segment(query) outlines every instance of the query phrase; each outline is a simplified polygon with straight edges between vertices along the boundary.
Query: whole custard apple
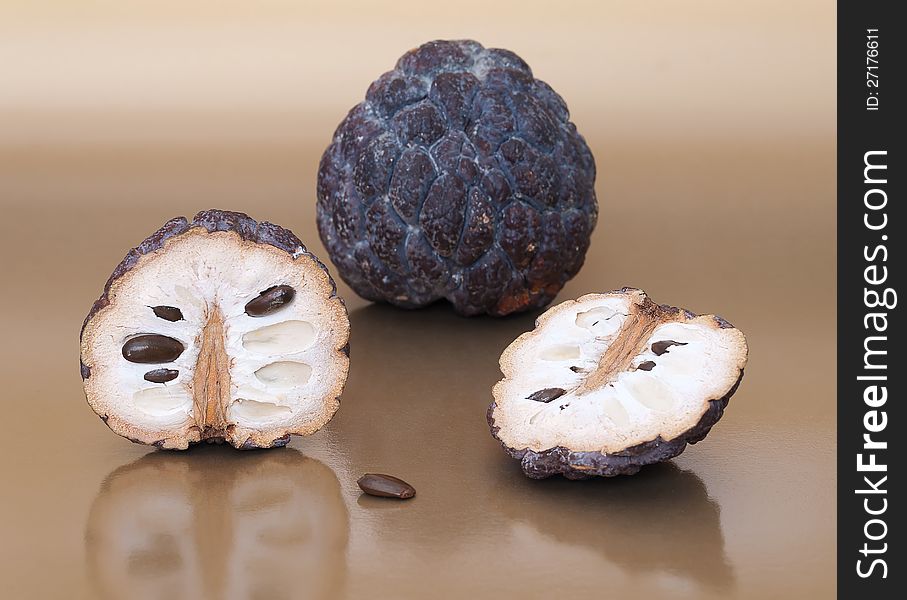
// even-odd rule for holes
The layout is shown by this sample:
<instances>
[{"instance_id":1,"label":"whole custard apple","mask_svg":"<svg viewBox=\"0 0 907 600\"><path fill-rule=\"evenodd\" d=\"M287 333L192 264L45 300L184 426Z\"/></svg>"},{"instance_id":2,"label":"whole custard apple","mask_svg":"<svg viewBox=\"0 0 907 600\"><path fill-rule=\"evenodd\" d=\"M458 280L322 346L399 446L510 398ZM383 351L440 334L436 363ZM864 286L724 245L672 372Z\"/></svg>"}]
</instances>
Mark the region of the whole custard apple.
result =
<instances>
[{"instance_id":1,"label":"whole custard apple","mask_svg":"<svg viewBox=\"0 0 907 600\"><path fill-rule=\"evenodd\" d=\"M582 136L577 132L562 98L547 84L534 78L529 66L512 51L486 48L474 41L432 41L400 57L395 68L370 85L365 100L351 110L338 128L319 165L317 216L320 235L343 280L362 297L407 308L422 307L445 297L463 315L488 314L498 316L547 305L582 265L597 218L594 159Z\"/></svg>"}]
</instances>

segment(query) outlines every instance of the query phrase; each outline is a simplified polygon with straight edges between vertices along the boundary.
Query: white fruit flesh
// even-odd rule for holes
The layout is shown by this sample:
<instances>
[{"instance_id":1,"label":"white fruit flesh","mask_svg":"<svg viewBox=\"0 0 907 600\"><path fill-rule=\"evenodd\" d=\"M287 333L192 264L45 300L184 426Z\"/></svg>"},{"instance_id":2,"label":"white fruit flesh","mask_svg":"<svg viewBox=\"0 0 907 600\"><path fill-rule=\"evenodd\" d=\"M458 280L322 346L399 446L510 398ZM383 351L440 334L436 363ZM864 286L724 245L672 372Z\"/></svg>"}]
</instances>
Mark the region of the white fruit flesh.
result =
<instances>
[{"instance_id":1,"label":"white fruit flesh","mask_svg":"<svg viewBox=\"0 0 907 600\"><path fill-rule=\"evenodd\" d=\"M273 246L246 241L234 232L211 232L197 227L167 241L162 249L141 257L133 268L113 283L108 293L110 303L91 318L82 336L82 362L91 369L85 384L89 402L117 433L148 443L162 440L164 446L181 448L206 437L224 437L236 446L249 439L256 446L267 446L286 433L309 434L321 427L335 413L349 363L343 348L347 344L349 327L345 308L333 292L327 273L308 255L299 253L295 256ZM177 339L185 349L173 362L141 364L128 361L121 355L124 342L141 334L158 334ZM266 289L283 284L296 290L292 301L264 317L246 315L245 305ZM179 370L179 376L165 383L153 383L143 379L146 372L161 368ZM184 319L172 322L154 315L153 306L177 307Z\"/></svg>"},{"instance_id":2,"label":"white fruit flesh","mask_svg":"<svg viewBox=\"0 0 907 600\"><path fill-rule=\"evenodd\" d=\"M560 446L571 450L613 453L660 437L669 441L695 426L708 407L709 401L722 398L733 388L745 366L747 351L744 335L734 327L724 327L711 315L688 318L682 311L666 316L638 290L589 295L555 306L539 317L536 329L517 338L501 356L501 369L505 376L494 388L495 406L492 417L500 439L510 448L541 451ZM545 403L529 398L539 390L564 390L561 395ZM659 353L652 349L653 344L669 341L677 342Z\"/></svg>"}]
</instances>

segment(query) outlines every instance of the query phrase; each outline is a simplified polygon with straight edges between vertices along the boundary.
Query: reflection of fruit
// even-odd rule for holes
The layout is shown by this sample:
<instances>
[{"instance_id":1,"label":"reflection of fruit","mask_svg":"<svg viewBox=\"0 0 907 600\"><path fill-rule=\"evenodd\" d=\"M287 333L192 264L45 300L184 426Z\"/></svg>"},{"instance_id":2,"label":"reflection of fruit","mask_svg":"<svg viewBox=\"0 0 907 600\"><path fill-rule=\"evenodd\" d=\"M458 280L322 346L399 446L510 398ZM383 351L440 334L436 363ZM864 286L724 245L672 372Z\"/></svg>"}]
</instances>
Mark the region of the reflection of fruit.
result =
<instances>
[{"instance_id":1,"label":"reflection of fruit","mask_svg":"<svg viewBox=\"0 0 907 600\"><path fill-rule=\"evenodd\" d=\"M283 446L291 434L308 435L323 426L337 409L348 366L348 321L345 308L324 265L289 231L267 222L260 223L241 213L210 210L199 213L191 222L183 217L172 219L129 253L115 270L85 321L81 337L81 371L89 404L113 431L134 441L179 449L202 440L223 440L242 448Z\"/></svg>"},{"instance_id":2,"label":"reflection of fruit","mask_svg":"<svg viewBox=\"0 0 907 600\"><path fill-rule=\"evenodd\" d=\"M672 463L665 463L645 470L635 477L606 480L599 479L576 483L560 478L553 478L542 482L527 480L517 484L525 501L496 503L511 523L527 523L544 535L562 544L592 548L627 572L634 573L664 572L691 579L709 588L727 588L735 577L725 555L719 504L708 497L706 487L695 473L681 469Z\"/></svg>"},{"instance_id":3,"label":"reflection of fruit","mask_svg":"<svg viewBox=\"0 0 907 600\"><path fill-rule=\"evenodd\" d=\"M114 471L104 482L90 512L85 534L89 574L100 594L107 598L291 598L301 591L308 597L335 598L343 584L349 521L336 476L325 465L290 449L266 453L226 454L218 447L199 447L185 454L153 453Z\"/></svg>"},{"instance_id":4,"label":"reflection of fruit","mask_svg":"<svg viewBox=\"0 0 907 600\"><path fill-rule=\"evenodd\" d=\"M668 460L704 438L719 419L740 382L747 357L747 345L743 334L722 318L711 315L695 315L685 310L654 303L641 290L625 288L605 294L589 294L553 307L540 316L533 331L521 335L501 354L500 363L504 378L493 387L494 400L487 415L493 433L511 456L520 460L522 469L528 477L543 478L558 474L572 479L637 473L643 465Z\"/></svg>"},{"instance_id":5,"label":"reflection of fruit","mask_svg":"<svg viewBox=\"0 0 907 600\"><path fill-rule=\"evenodd\" d=\"M365 101L353 108L338 128L319 168L317 216L320 235L342 278L362 297L412 309L446 297L459 313L500 315L545 306L581 267L597 217L594 159L569 117L565 102L545 83L534 78L529 66L511 51L486 48L468 41L431 41L402 56L394 68L370 85Z\"/></svg>"}]
</instances>

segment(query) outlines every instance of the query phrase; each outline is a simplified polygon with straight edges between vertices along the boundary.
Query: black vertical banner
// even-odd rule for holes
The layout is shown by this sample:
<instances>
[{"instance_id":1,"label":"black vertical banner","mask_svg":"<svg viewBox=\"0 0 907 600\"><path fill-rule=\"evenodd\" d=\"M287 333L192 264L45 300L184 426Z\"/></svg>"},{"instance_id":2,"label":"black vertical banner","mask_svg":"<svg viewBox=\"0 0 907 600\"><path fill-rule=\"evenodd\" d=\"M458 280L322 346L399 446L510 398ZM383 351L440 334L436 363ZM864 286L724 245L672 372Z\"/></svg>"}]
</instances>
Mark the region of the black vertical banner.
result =
<instances>
[{"instance_id":1,"label":"black vertical banner","mask_svg":"<svg viewBox=\"0 0 907 600\"><path fill-rule=\"evenodd\" d=\"M902 284L907 266L903 260L903 237L907 235L904 208L904 124L906 108L902 85L907 69L903 54L907 23L898 17L895 2L850 0L838 3L838 355L838 594L840 598L903 598L907 590L907 566L904 562L903 502L905 485L904 456L907 452L907 435L904 410L907 367L904 361L903 311L899 303L907 301Z\"/></svg>"}]
</instances>

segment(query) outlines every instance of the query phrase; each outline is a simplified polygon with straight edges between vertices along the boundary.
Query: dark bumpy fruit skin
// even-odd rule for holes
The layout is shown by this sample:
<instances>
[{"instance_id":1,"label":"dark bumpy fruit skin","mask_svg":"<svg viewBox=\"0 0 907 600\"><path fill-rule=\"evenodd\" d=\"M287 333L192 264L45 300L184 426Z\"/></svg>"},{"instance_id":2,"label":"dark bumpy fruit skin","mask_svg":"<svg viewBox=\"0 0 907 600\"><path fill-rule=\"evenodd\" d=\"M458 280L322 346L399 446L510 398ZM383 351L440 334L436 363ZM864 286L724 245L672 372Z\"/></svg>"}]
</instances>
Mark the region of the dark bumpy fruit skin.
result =
<instances>
[{"instance_id":1,"label":"dark bumpy fruit skin","mask_svg":"<svg viewBox=\"0 0 907 600\"><path fill-rule=\"evenodd\" d=\"M545 306L581 267L597 217L594 160L583 138L577 133L562 99L544 82L534 79L530 68L513 52L485 48L473 41L434 41L409 52L369 87L365 101L353 108L337 129L319 168L317 213L319 233L342 278L362 297L411 309L446 297L459 313L500 315Z\"/></svg>"},{"instance_id":2,"label":"dark bumpy fruit skin","mask_svg":"<svg viewBox=\"0 0 907 600\"><path fill-rule=\"evenodd\" d=\"M191 221L183 217L177 217L169 220L160 228L127 253L123 260L119 263L107 281L100 297L94 303L84 321L80 333L80 338L87 324L97 312L109 304L109 291L112 284L135 266L141 256L161 249L167 240L184 233L195 227L203 227L210 232L221 231L232 231L238 233L243 239L273 246L286 252L295 257L306 256L314 261L327 275L332 290L330 298L336 298L336 285L327 268L316 256L309 252L299 238L291 231L266 221L258 222L244 213L211 209L198 213ZM284 447L289 441L290 435L275 439L270 447ZM80 361L80 374L83 380L88 379L91 375L91 369ZM257 449L257 445L249 438L240 449ZM143 444L143 441L127 438L134 443ZM162 447L163 441L159 441L154 446ZM107 417L100 417L107 425ZM207 440L214 443L218 440ZM348 356L348 344L346 350Z\"/></svg>"}]
</instances>

